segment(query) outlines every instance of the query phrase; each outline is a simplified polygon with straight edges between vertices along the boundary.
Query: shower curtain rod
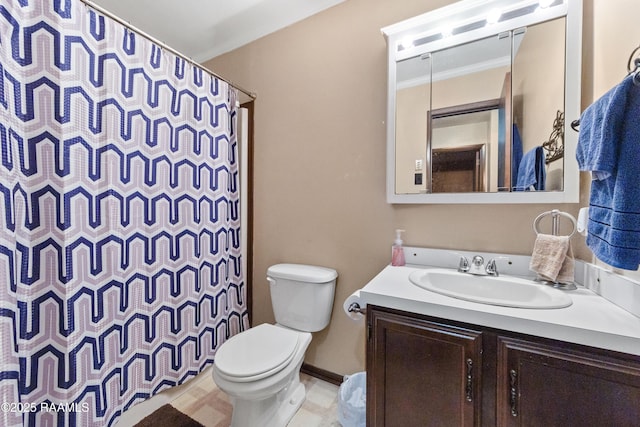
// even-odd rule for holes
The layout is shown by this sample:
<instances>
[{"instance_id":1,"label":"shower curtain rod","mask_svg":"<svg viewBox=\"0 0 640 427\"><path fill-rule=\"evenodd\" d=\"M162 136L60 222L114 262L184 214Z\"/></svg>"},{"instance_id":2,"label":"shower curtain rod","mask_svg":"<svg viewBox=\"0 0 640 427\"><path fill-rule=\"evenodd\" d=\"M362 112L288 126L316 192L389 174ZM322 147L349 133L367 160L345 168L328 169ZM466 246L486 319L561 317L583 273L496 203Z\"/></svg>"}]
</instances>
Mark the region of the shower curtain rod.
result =
<instances>
[{"instance_id":1,"label":"shower curtain rod","mask_svg":"<svg viewBox=\"0 0 640 427\"><path fill-rule=\"evenodd\" d=\"M137 33L144 37L153 43L183 59L192 65L225 82L248 96L254 101L258 96L253 92L249 91L221 76L178 51L165 43L160 41L154 37L134 26L128 22L100 6L89 0L79 0L84 4L94 9L100 13L110 18L136 33Z\"/></svg>"}]
</instances>

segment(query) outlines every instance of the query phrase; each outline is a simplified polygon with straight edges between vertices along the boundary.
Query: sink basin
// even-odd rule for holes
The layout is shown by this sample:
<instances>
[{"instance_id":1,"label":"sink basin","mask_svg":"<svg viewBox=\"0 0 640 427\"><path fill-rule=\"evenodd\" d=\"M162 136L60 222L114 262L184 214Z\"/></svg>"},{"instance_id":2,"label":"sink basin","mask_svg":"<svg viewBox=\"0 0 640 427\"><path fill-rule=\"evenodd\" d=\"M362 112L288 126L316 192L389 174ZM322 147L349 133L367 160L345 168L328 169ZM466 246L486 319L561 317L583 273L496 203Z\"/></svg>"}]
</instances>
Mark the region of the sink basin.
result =
<instances>
[{"instance_id":1,"label":"sink basin","mask_svg":"<svg viewBox=\"0 0 640 427\"><path fill-rule=\"evenodd\" d=\"M446 269L435 268L415 271L409 275L409 280L418 287L459 299L471 301L478 303L519 308L546 309L555 309L567 307L572 304L571 298L564 292L534 281L510 276L478 276Z\"/></svg>"}]
</instances>

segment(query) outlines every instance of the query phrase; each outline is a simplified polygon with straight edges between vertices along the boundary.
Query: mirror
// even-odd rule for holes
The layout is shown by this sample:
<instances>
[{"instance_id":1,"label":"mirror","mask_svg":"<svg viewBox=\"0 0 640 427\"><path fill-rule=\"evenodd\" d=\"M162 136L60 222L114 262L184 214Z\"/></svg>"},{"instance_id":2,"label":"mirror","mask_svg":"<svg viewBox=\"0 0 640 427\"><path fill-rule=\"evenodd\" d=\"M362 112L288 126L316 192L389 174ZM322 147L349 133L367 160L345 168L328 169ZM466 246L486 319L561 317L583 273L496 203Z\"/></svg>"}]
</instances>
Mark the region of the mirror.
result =
<instances>
[{"instance_id":1,"label":"mirror","mask_svg":"<svg viewBox=\"0 0 640 427\"><path fill-rule=\"evenodd\" d=\"M389 76L387 194L389 203L544 203L578 201L578 171L575 156L576 133L565 125L564 116L579 118L581 1L577 0L556 1L542 9L536 1L514 3L502 0L475 1L465 0L383 29L389 48ZM502 10L496 23L488 24L488 15ZM454 30L433 32L448 26Z\"/></svg>"}]
</instances>

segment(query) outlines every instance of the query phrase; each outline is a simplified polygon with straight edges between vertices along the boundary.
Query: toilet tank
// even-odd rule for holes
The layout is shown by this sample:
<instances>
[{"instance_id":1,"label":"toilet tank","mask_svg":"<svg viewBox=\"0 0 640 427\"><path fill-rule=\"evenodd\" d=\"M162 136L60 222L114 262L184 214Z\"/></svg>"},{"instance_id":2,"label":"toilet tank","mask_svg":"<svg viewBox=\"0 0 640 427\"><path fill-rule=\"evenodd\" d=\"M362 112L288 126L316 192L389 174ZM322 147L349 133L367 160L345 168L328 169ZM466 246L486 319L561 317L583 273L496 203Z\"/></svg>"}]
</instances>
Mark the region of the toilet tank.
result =
<instances>
[{"instance_id":1,"label":"toilet tank","mask_svg":"<svg viewBox=\"0 0 640 427\"><path fill-rule=\"evenodd\" d=\"M267 279L270 285L270 291L275 320L280 325L301 331L312 332L324 329L328 324L330 320L333 304L337 272L333 269L317 266L297 264L276 264L267 269Z\"/></svg>"}]
</instances>

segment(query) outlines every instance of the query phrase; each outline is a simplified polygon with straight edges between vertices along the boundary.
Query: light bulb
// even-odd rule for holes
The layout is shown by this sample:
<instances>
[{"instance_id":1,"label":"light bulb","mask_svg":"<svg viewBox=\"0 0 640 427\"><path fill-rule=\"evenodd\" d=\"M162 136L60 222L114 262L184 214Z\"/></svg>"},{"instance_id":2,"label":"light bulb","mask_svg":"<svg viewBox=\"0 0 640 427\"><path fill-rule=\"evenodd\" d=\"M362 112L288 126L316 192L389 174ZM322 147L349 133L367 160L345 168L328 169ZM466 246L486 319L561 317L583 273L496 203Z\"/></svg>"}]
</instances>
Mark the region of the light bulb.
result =
<instances>
[{"instance_id":1,"label":"light bulb","mask_svg":"<svg viewBox=\"0 0 640 427\"><path fill-rule=\"evenodd\" d=\"M412 47L413 47L413 39L409 37L407 37L401 41L400 45L401 45L403 49L408 49Z\"/></svg>"},{"instance_id":2,"label":"light bulb","mask_svg":"<svg viewBox=\"0 0 640 427\"><path fill-rule=\"evenodd\" d=\"M451 27L444 27L440 29L440 34L441 32L443 39L452 35L453 28Z\"/></svg>"},{"instance_id":3,"label":"light bulb","mask_svg":"<svg viewBox=\"0 0 640 427\"><path fill-rule=\"evenodd\" d=\"M488 14L486 19L488 24L493 24L497 23L500 19L502 12L498 9L492 9Z\"/></svg>"}]
</instances>

